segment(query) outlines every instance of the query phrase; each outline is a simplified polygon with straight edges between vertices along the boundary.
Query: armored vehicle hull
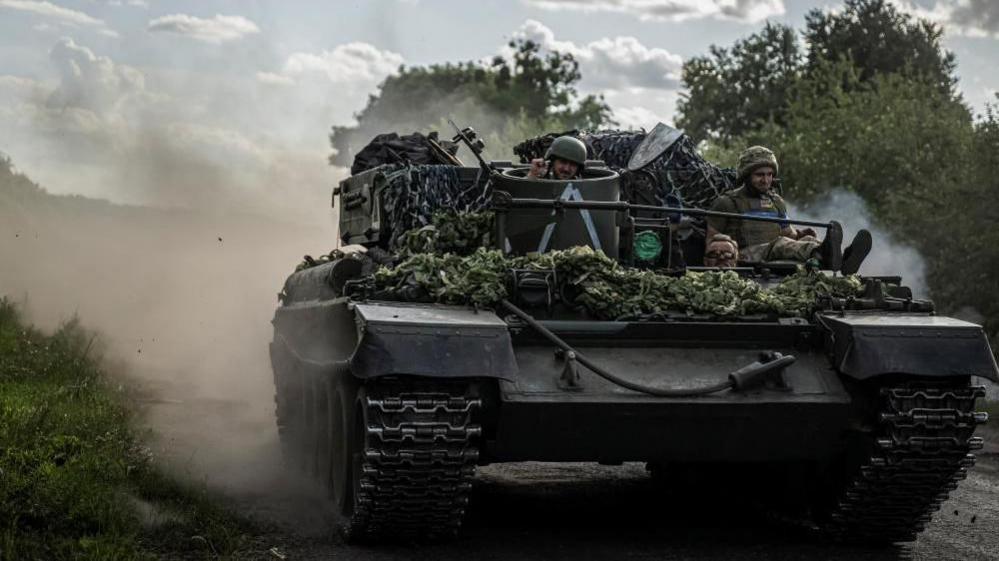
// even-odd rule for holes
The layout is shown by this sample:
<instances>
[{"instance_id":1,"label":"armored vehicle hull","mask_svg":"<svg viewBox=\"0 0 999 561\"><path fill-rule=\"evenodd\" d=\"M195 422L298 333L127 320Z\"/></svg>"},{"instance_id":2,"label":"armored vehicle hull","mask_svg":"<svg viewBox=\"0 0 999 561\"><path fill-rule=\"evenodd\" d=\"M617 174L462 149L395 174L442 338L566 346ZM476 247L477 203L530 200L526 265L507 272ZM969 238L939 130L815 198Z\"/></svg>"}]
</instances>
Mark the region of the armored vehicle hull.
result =
<instances>
[{"instance_id":1,"label":"armored vehicle hull","mask_svg":"<svg viewBox=\"0 0 999 561\"><path fill-rule=\"evenodd\" d=\"M928 314L891 316L863 313L823 316L816 323L618 322L559 320L541 322L580 353L635 383L664 388L695 388L716 383L765 352L797 357L794 363L755 387L696 396L658 397L622 388L583 368L567 369L565 356L514 318L456 307L378 302L355 303L340 298L287 304L277 311L271 352L278 391L278 422L288 455L321 479L336 499L347 535L356 539L434 538L454 535L463 520L475 466L492 462L529 461L646 462L662 472L683 464L782 464L808 470L798 504L838 537L883 542L911 539L974 461L971 452L982 444L972 433L984 416L973 411L982 389L970 386L970 375L995 379L995 365L980 327ZM872 338L885 362L855 368Z\"/></svg>"}]
</instances>

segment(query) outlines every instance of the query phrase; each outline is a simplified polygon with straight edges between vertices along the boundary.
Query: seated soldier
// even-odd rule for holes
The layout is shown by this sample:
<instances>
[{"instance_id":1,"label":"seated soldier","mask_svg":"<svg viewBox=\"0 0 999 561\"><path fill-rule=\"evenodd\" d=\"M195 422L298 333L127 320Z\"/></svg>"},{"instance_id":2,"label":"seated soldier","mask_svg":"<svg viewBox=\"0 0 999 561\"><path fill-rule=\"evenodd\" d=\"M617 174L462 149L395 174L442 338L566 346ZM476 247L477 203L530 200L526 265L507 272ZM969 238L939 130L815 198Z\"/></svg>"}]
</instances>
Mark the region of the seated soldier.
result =
<instances>
[{"instance_id":1,"label":"seated soldier","mask_svg":"<svg viewBox=\"0 0 999 561\"><path fill-rule=\"evenodd\" d=\"M527 177L535 179L549 179L568 180L581 177L587 156L587 149L585 144L577 138L570 136L562 136L553 140L543 159L537 158L532 161Z\"/></svg>"},{"instance_id":2,"label":"seated soldier","mask_svg":"<svg viewBox=\"0 0 999 561\"><path fill-rule=\"evenodd\" d=\"M714 234L708 241L703 261L705 267L732 268L737 266L739 253L737 244L730 236L723 234Z\"/></svg>"},{"instance_id":3,"label":"seated soldier","mask_svg":"<svg viewBox=\"0 0 999 561\"><path fill-rule=\"evenodd\" d=\"M838 223L832 222L824 240L819 241L811 228L797 229L785 222L752 221L720 217L707 217L707 244L718 233L729 234L738 244L740 262L761 262L786 259L803 262L816 257L825 268L854 275L871 249L872 239L868 230L860 230L845 251L841 249L842 231ZM773 151L761 146L751 146L740 155L737 181L740 187L719 197L710 210L736 214L780 218L787 218L786 206L782 198L771 190L779 166Z\"/></svg>"}]
</instances>

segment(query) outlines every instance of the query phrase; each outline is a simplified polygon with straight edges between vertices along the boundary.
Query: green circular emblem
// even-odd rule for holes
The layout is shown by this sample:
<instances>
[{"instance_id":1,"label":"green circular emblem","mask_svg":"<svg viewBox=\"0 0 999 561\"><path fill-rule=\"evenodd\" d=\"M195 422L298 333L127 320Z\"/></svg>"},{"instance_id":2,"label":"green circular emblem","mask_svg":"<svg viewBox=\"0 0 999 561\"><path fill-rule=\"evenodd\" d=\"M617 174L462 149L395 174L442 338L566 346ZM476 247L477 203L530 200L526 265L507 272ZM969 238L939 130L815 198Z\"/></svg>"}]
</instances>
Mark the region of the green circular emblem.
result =
<instances>
[{"instance_id":1,"label":"green circular emblem","mask_svg":"<svg viewBox=\"0 0 999 561\"><path fill-rule=\"evenodd\" d=\"M641 261L654 261L661 255L663 248L662 243L657 233L652 231L644 231L637 234L634 241L634 253L637 259Z\"/></svg>"}]
</instances>

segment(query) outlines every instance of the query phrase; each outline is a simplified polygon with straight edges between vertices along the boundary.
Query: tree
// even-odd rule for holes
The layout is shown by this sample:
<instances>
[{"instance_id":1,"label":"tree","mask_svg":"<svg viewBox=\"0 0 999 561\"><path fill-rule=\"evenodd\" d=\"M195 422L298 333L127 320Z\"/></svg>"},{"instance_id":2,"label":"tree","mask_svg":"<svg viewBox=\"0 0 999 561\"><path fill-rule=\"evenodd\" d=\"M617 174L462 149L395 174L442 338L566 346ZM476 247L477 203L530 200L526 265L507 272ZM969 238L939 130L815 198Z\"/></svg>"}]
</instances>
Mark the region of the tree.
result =
<instances>
[{"instance_id":1,"label":"tree","mask_svg":"<svg viewBox=\"0 0 999 561\"><path fill-rule=\"evenodd\" d=\"M994 202L999 194L999 94L994 103L987 106L985 117L975 124L968 159L968 179L964 183L962 196L948 199L957 209L952 215L947 238L952 243L940 244L950 248L940 251L939 264L933 268L932 279L936 299L947 304L951 310L970 308L983 315L986 331L990 334L994 349L999 351L999 294L997 278L999 271L999 232L992 226L999 221L999 207Z\"/></svg>"},{"instance_id":2,"label":"tree","mask_svg":"<svg viewBox=\"0 0 999 561\"><path fill-rule=\"evenodd\" d=\"M805 39L808 46L807 61L809 74L825 62L850 59L859 71L860 82L869 82L879 76L897 73L927 81L939 88L942 93L953 95L956 78L954 73L956 66L954 55L941 47L942 27L925 19L915 18L898 10L895 6L883 0L846 0L843 9L835 13L814 9L806 17Z\"/></svg>"},{"instance_id":3,"label":"tree","mask_svg":"<svg viewBox=\"0 0 999 561\"><path fill-rule=\"evenodd\" d=\"M797 82L802 62L802 56L795 32L791 27L768 22L761 31L735 43L731 50L714 46L710 47L710 56L693 57L684 63L682 73L683 82L688 91L682 94L678 105L679 117L677 124L696 140L710 139L725 142L736 136L757 128L764 122L784 123L790 88Z\"/></svg>"},{"instance_id":4,"label":"tree","mask_svg":"<svg viewBox=\"0 0 999 561\"><path fill-rule=\"evenodd\" d=\"M450 116L462 124L471 124L494 140L525 131L535 134L548 130L563 130L575 128L596 128L610 121L610 110L601 97L591 95L580 97L575 86L580 78L578 63L572 55L555 51L544 53L536 42L519 39L508 44L514 52L511 59L496 57L487 65L471 62L403 68L383 82L377 95L371 95L365 108L356 115L357 126L333 126L330 138L334 153L329 157L333 165L350 166L354 154L378 134L395 131L402 133L439 129L444 119Z\"/></svg>"},{"instance_id":5,"label":"tree","mask_svg":"<svg viewBox=\"0 0 999 561\"><path fill-rule=\"evenodd\" d=\"M882 220L913 239L920 239L927 231L928 221L938 220L947 201L940 201L941 193L959 194L966 183L974 122L968 109L931 85L896 74L881 76L869 82L863 82L858 72L845 61L828 64L798 85L796 99L789 105L787 126L767 128L745 138L742 143L757 142L768 136L767 143L777 148L782 165L782 175L790 195L797 200L807 200L837 188L846 188L860 195Z\"/></svg>"},{"instance_id":6,"label":"tree","mask_svg":"<svg viewBox=\"0 0 999 561\"><path fill-rule=\"evenodd\" d=\"M695 139L727 144L734 138L770 122L785 126L788 104L802 91L796 87L800 80L825 71L827 64L845 61L856 70L856 80L844 82L841 86L875 83L877 77L898 74L933 85L944 95L959 101L954 89L956 83L954 55L944 50L941 45L942 29L934 23L905 14L884 0L847 0L841 12L812 11L807 15L804 35L808 56L802 54L795 31L790 27L768 23L761 31L735 43L731 50L712 45L709 56L693 57L684 63L682 75L685 89L678 106L678 124ZM815 81L813 87L827 84Z\"/></svg>"}]
</instances>

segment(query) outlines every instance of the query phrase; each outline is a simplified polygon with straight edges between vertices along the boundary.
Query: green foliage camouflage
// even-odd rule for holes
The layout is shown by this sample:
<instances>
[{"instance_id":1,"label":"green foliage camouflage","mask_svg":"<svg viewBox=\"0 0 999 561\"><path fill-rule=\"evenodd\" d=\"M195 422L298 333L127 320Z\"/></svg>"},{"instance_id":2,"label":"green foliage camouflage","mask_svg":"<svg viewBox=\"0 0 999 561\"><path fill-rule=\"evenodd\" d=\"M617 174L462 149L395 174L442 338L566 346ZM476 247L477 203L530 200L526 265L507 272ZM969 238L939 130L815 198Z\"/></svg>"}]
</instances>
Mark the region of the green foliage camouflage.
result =
<instances>
[{"instance_id":1,"label":"green foliage camouflage","mask_svg":"<svg viewBox=\"0 0 999 561\"><path fill-rule=\"evenodd\" d=\"M432 218L432 224L405 232L401 237L398 248L401 254L408 255L427 253L468 255L477 248L491 245L494 217L492 212L473 213L435 212Z\"/></svg>"},{"instance_id":2,"label":"green foliage camouflage","mask_svg":"<svg viewBox=\"0 0 999 561\"><path fill-rule=\"evenodd\" d=\"M597 318L610 320L642 315L671 313L700 314L727 317L760 314L783 316L808 316L823 296L844 297L857 295L861 282L855 277L830 277L818 272L800 270L773 289L765 289L756 282L741 277L733 271L717 272L689 272L682 276L670 276L651 271L623 267L600 252L587 247L580 247L543 254L509 257L498 251L480 247L469 255L421 253L412 254L394 267L382 267L374 273L370 289L381 297L422 300L479 307L495 307L501 299L509 297L507 283L510 269L554 271L561 294L574 294L572 304L578 305Z\"/></svg>"}]
</instances>

